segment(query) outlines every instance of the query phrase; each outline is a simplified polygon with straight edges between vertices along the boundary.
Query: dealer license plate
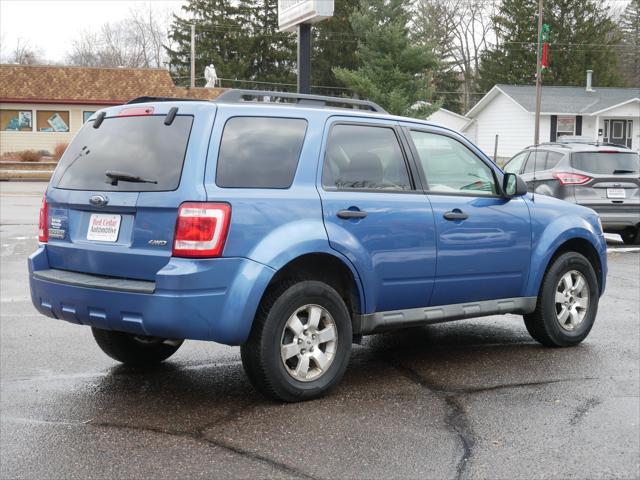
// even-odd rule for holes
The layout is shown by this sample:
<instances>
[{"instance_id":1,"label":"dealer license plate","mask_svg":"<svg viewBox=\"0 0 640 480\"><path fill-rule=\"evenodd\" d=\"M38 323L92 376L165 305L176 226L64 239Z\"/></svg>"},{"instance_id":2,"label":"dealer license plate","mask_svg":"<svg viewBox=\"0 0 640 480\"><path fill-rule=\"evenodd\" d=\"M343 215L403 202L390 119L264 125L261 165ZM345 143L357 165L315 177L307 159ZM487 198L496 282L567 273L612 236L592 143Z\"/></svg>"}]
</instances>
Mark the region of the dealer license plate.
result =
<instances>
[{"instance_id":1,"label":"dealer license plate","mask_svg":"<svg viewBox=\"0 0 640 480\"><path fill-rule=\"evenodd\" d=\"M624 188L607 188L607 197L611 199L622 199L626 198L626 193Z\"/></svg>"},{"instance_id":2,"label":"dealer license plate","mask_svg":"<svg viewBox=\"0 0 640 480\"><path fill-rule=\"evenodd\" d=\"M121 222L121 215L101 214L91 214L87 235L87 240L107 242L116 242L118 238L119 230Z\"/></svg>"}]
</instances>

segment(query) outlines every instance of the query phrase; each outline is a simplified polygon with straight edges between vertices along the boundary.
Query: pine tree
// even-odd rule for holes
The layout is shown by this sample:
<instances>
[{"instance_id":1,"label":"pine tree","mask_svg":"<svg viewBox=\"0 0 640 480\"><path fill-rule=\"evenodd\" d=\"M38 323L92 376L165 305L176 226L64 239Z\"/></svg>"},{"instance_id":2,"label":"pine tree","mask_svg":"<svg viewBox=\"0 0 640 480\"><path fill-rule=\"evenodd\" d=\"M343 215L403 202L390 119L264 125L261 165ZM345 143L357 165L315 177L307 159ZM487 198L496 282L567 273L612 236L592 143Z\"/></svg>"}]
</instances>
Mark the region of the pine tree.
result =
<instances>
[{"instance_id":1,"label":"pine tree","mask_svg":"<svg viewBox=\"0 0 640 480\"><path fill-rule=\"evenodd\" d=\"M415 43L430 51L438 61L433 73L433 85L436 91L435 98L441 103L444 108L454 112L461 113L462 109L461 94L461 88L462 84L461 73L457 68L451 54L451 47L455 41L454 34L449 28L447 5L437 1L421 1L416 6L416 12L412 25L412 37Z\"/></svg>"},{"instance_id":2,"label":"pine tree","mask_svg":"<svg viewBox=\"0 0 640 480\"><path fill-rule=\"evenodd\" d=\"M391 113L415 116L421 116L428 113L426 108L413 109L412 107L417 101L430 99L433 90L430 86L430 69L435 66L436 60L428 50L412 43L409 37L410 0L361 0L359 7L350 17L350 23L358 40L356 55L359 65L357 69L350 69L338 67L333 69L336 78L360 96L377 102Z\"/></svg>"},{"instance_id":3,"label":"pine tree","mask_svg":"<svg viewBox=\"0 0 640 480\"><path fill-rule=\"evenodd\" d=\"M625 9L620 19L620 28L622 35L622 41L624 46L621 55L623 76L629 86L634 87L640 87L640 0L632 0Z\"/></svg>"},{"instance_id":4,"label":"pine tree","mask_svg":"<svg viewBox=\"0 0 640 480\"><path fill-rule=\"evenodd\" d=\"M244 28L238 16L240 12L232 0L191 0L182 7L183 15L174 15L169 37L172 45L167 47L170 69L177 79L176 83L188 86L190 71L190 24L195 23L196 36L195 40L196 50L195 68L197 81L196 85L202 86L205 67L213 63L219 77L232 79L245 78L249 75L250 64L247 60L249 53L249 40L251 33Z\"/></svg>"},{"instance_id":5,"label":"pine tree","mask_svg":"<svg viewBox=\"0 0 640 480\"><path fill-rule=\"evenodd\" d=\"M621 41L605 4L596 0L546 0L542 19L551 27L550 67L543 77L544 85L583 85L586 69L592 69L599 86L619 85L618 50L615 45ZM537 38L537 2L530 0L504 0L495 19L497 42L496 46L483 54L480 73L480 87L486 91L498 83L519 84L531 84L535 82Z\"/></svg>"},{"instance_id":6,"label":"pine tree","mask_svg":"<svg viewBox=\"0 0 640 480\"><path fill-rule=\"evenodd\" d=\"M313 36L312 51L311 85L330 88L314 88L313 93L336 95L345 92L340 88L344 86L336 78L333 72L333 67L339 67L351 70L356 70L358 64L355 52L357 41L350 23L349 18L359 4L359 0L337 0L335 4L334 14L331 18L315 24L312 29Z\"/></svg>"}]
</instances>

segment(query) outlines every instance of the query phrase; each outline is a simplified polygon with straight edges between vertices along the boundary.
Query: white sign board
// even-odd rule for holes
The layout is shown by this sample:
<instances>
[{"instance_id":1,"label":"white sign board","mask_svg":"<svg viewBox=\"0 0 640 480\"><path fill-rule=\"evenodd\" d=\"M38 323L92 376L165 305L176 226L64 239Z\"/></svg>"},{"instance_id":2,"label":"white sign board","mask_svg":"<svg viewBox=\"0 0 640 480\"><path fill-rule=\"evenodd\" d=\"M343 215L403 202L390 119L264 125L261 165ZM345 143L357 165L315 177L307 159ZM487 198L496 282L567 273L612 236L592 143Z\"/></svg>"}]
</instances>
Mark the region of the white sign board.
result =
<instances>
[{"instance_id":1,"label":"white sign board","mask_svg":"<svg viewBox=\"0 0 640 480\"><path fill-rule=\"evenodd\" d=\"M333 16L334 8L334 0L278 0L278 15L279 31L292 31L298 24L307 23L315 23Z\"/></svg>"}]
</instances>

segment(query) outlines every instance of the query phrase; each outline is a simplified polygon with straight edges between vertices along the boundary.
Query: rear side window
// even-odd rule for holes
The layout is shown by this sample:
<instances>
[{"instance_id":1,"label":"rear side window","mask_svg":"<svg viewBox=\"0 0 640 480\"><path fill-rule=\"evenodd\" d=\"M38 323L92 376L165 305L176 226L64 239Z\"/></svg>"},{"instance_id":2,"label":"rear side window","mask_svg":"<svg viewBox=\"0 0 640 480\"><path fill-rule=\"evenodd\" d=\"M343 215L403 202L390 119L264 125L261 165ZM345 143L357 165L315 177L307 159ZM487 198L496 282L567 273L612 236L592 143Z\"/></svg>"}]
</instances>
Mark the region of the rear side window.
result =
<instances>
[{"instance_id":1,"label":"rear side window","mask_svg":"<svg viewBox=\"0 0 640 480\"><path fill-rule=\"evenodd\" d=\"M164 191L175 190L179 184L193 120L192 116L177 116L171 125L164 125L165 115L160 116L141 116L106 118L98 129L93 128L93 120L83 126L66 151L61 159L52 183L56 188L75 190L132 191ZM140 181L127 181L120 179L115 183L107 176L107 172L123 174L129 177L137 177Z\"/></svg>"},{"instance_id":2,"label":"rear side window","mask_svg":"<svg viewBox=\"0 0 640 480\"><path fill-rule=\"evenodd\" d=\"M402 151L394 130L387 127L339 124L332 128L329 137L325 157L322 180L323 186L330 189L342 189L402 191L412 189L411 183Z\"/></svg>"},{"instance_id":3,"label":"rear side window","mask_svg":"<svg viewBox=\"0 0 640 480\"><path fill-rule=\"evenodd\" d=\"M547 151L541 151L531 151L525 167L524 173L530 173L536 171L540 171L545 169Z\"/></svg>"},{"instance_id":4,"label":"rear side window","mask_svg":"<svg viewBox=\"0 0 640 480\"><path fill-rule=\"evenodd\" d=\"M300 119L265 117L235 117L228 120L224 127L217 164L216 183L219 187L232 188L286 188L291 187L304 141L307 125L306 120Z\"/></svg>"},{"instance_id":5,"label":"rear side window","mask_svg":"<svg viewBox=\"0 0 640 480\"><path fill-rule=\"evenodd\" d=\"M615 175L618 174L638 174L640 170L640 162L638 153L612 152L581 152L573 154L572 162L572 166L576 169L593 174Z\"/></svg>"},{"instance_id":6,"label":"rear side window","mask_svg":"<svg viewBox=\"0 0 640 480\"><path fill-rule=\"evenodd\" d=\"M547 158L546 165L546 169L549 170L555 168L559 161L564 157L564 153L554 152L549 152Z\"/></svg>"}]
</instances>

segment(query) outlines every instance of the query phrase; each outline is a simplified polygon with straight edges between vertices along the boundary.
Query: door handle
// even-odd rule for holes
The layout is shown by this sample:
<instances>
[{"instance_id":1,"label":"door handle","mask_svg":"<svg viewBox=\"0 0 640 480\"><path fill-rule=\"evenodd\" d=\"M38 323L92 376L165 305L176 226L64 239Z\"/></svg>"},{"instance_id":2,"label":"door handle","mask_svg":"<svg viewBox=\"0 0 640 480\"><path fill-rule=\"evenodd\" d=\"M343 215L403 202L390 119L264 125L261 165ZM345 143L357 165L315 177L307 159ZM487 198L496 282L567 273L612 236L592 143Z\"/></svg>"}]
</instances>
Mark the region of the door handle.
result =
<instances>
[{"instance_id":1,"label":"door handle","mask_svg":"<svg viewBox=\"0 0 640 480\"><path fill-rule=\"evenodd\" d=\"M345 219L359 219L364 218L367 216L367 212L359 210L358 210L344 209L346 210L341 210L337 212L337 216L340 218Z\"/></svg>"},{"instance_id":2,"label":"door handle","mask_svg":"<svg viewBox=\"0 0 640 480\"><path fill-rule=\"evenodd\" d=\"M469 215L457 209L455 209L455 210L444 213L443 216L446 220L452 220L450 221L459 220L463 220L468 219Z\"/></svg>"}]
</instances>

